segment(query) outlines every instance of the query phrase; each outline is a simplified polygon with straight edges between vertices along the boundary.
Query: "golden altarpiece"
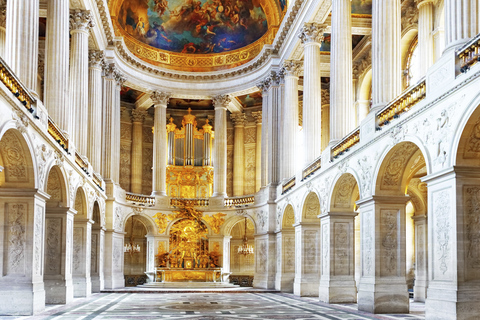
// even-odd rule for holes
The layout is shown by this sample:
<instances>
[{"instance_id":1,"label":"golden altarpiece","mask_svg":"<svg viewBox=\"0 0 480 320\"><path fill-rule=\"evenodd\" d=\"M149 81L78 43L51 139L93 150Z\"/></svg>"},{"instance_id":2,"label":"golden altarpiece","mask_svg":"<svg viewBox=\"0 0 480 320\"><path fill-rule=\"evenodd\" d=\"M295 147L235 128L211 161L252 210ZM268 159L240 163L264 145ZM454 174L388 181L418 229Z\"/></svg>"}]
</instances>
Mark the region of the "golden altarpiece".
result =
<instances>
[{"instance_id":1,"label":"golden altarpiece","mask_svg":"<svg viewBox=\"0 0 480 320\"><path fill-rule=\"evenodd\" d=\"M182 127L178 128L173 122L172 117L167 125L167 135L168 157L166 178L167 188L167 193L170 197L177 198L207 198L211 196L213 191L213 171L212 154L214 133L208 119L201 129L197 129L197 120L195 116L191 114L191 110L189 107L187 115L183 116Z\"/></svg>"}]
</instances>

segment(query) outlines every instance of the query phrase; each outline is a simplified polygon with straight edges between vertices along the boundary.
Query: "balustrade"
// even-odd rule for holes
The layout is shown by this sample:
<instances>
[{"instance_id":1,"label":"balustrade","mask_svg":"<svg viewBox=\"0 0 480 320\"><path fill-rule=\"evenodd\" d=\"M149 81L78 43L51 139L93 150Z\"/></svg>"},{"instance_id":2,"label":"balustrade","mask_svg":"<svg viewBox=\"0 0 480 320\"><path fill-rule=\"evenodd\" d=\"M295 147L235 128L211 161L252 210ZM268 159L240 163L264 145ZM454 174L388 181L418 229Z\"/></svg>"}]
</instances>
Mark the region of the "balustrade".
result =
<instances>
[{"instance_id":1,"label":"balustrade","mask_svg":"<svg viewBox=\"0 0 480 320\"><path fill-rule=\"evenodd\" d=\"M225 198L224 202L224 206L227 207L237 207L244 206L252 204L254 204L255 199L254 195L248 195L244 196L236 197Z\"/></svg>"},{"instance_id":2,"label":"balustrade","mask_svg":"<svg viewBox=\"0 0 480 320\"><path fill-rule=\"evenodd\" d=\"M183 198L171 198L170 201L170 206L173 207L186 207L184 206L193 207L205 207L209 206L209 199L207 198L197 198L193 199Z\"/></svg>"},{"instance_id":3,"label":"balustrade","mask_svg":"<svg viewBox=\"0 0 480 320\"><path fill-rule=\"evenodd\" d=\"M480 34L479 34L465 45L464 47L457 52L458 57L460 60L460 71L465 74L470 68L472 66L478 62L480 62Z\"/></svg>"},{"instance_id":4,"label":"balustrade","mask_svg":"<svg viewBox=\"0 0 480 320\"><path fill-rule=\"evenodd\" d=\"M315 172L321 168L321 157L319 157L313 162L305 168L302 172L302 181L304 180L315 173Z\"/></svg>"},{"instance_id":5,"label":"balustrade","mask_svg":"<svg viewBox=\"0 0 480 320\"><path fill-rule=\"evenodd\" d=\"M286 181L282 186L282 195L286 193L292 189L296 184L296 178L294 175L293 177Z\"/></svg>"},{"instance_id":6,"label":"balustrade","mask_svg":"<svg viewBox=\"0 0 480 320\"><path fill-rule=\"evenodd\" d=\"M60 129L50 117L48 119L48 132L61 147L68 153L68 149L69 147L67 138Z\"/></svg>"},{"instance_id":7,"label":"balustrade","mask_svg":"<svg viewBox=\"0 0 480 320\"><path fill-rule=\"evenodd\" d=\"M33 105L35 102L35 100L28 90L8 66L2 58L0 58L0 80L13 94L20 102L22 104L23 104L32 114L34 110Z\"/></svg>"},{"instance_id":8,"label":"balustrade","mask_svg":"<svg viewBox=\"0 0 480 320\"><path fill-rule=\"evenodd\" d=\"M348 135L335 145L333 146L332 151L333 158L336 158L341 155L345 152L349 151L349 149L360 142L360 128L358 127L350 133Z\"/></svg>"},{"instance_id":9,"label":"balustrade","mask_svg":"<svg viewBox=\"0 0 480 320\"><path fill-rule=\"evenodd\" d=\"M127 202L131 202L135 204L147 206L151 206L155 205L155 198L151 196L136 194L127 192L126 195L126 200Z\"/></svg>"}]
</instances>

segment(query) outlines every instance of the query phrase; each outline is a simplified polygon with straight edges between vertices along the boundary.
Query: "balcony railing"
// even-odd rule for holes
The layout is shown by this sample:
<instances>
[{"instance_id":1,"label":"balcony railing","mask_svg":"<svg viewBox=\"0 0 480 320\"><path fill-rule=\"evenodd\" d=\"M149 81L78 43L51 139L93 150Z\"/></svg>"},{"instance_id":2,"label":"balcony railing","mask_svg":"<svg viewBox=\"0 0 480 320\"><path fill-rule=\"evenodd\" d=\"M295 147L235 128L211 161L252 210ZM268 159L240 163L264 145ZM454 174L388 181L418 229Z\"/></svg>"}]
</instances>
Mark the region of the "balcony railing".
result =
<instances>
[{"instance_id":1,"label":"balcony railing","mask_svg":"<svg viewBox=\"0 0 480 320\"><path fill-rule=\"evenodd\" d=\"M224 200L224 206L227 207L239 207L254 204L255 199L254 195L248 195L244 196L226 198Z\"/></svg>"},{"instance_id":2,"label":"balcony railing","mask_svg":"<svg viewBox=\"0 0 480 320\"><path fill-rule=\"evenodd\" d=\"M348 135L335 145L333 146L332 150L332 154L333 158L336 158L341 155L345 152L349 151L349 149L360 142L360 128L358 127L350 133Z\"/></svg>"},{"instance_id":3,"label":"balcony railing","mask_svg":"<svg viewBox=\"0 0 480 320\"><path fill-rule=\"evenodd\" d=\"M88 171L88 163L83 159L81 155L76 152L75 153L75 161L76 163L85 173L89 174Z\"/></svg>"},{"instance_id":4,"label":"balcony railing","mask_svg":"<svg viewBox=\"0 0 480 320\"><path fill-rule=\"evenodd\" d=\"M205 207L209 206L209 199L207 198L197 198L193 199L181 198L171 198L170 201L170 206L173 207L186 207L184 206L193 207Z\"/></svg>"},{"instance_id":5,"label":"balcony railing","mask_svg":"<svg viewBox=\"0 0 480 320\"><path fill-rule=\"evenodd\" d=\"M286 181L282 186L282 195L286 193L292 189L296 184L296 178L294 175L293 177Z\"/></svg>"},{"instance_id":6,"label":"balcony railing","mask_svg":"<svg viewBox=\"0 0 480 320\"><path fill-rule=\"evenodd\" d=\"M318 170L321 168L321 157L320 157L317 159L305 168L302 172L302 181L307 178L313 174Z\"/></svg>"},{"instance_id":7,"label":"balcony railing","mask_svg":"<svg viewBox=\"0 0 480 320\"><path fill-rule=\"evenodd\" d=\"M103 180L99 174L95 172L93 172L92 177L93 182L103 191L104 190L102 186L102 180Z\"/></svg>"},{"instance_id":8,"label":"balcony railing","mask_svg":"<svg viewBox=\"0 0 480 320\"><path fill-rule=\"evenodd\" d=\"M48 123L48 132L61 147L68 153L68 140L66 137L59 128L53 121L49 116Z\"/></svg>"},{"instance_id":9,"label":"balcony railing","mask_svg":"<svg viewBox=\"0 0 480 320\"><path fill-rule=\"evenodd\" d=\"M126 195L126 200L127 202L131 202L135 204L147 206L151 206L155 205L155 198L151 196L136 194L127 192Z\"/></svg>"},{"instance_id":10,"label":"balcony railing","mask_svg":"<svg viewBox=\"0 0 480 320\"><path fill-rule=\"evenodd\" d=\"M379 122L380 127L388 124L393 119L398 118L400 114L407 111L417 103L422 100L426 97L426 82L424 77L420 82L408 89L379 112L377 114L377 118Z\"/></svg>"},{"instance_id":11,"label":"balcony railing","mask_svg":"<svg viewBox=\"0 0 480 320\"><path fill-rule=\"evenodd\" d=\"M474 38L470 41L462 48L457 52L458 57L461 62L460 71L465 74L470 68L472 66L478 62L480 62L480 34Z\"/></svg>"},{"instance_id":12,"label":"balcony railing","mask_svg":"<svg viewBox=\"0 0 480 320\"><path fill-rule=\"evenodd\" d=\"M34 111L33 106L35 102L34 97L30 94L28 90L21 82L13 72L8 66L2 58L0 58L0 80L13 94L20 102L22 104L32 113Z\"/></svg>"}]
</instances>

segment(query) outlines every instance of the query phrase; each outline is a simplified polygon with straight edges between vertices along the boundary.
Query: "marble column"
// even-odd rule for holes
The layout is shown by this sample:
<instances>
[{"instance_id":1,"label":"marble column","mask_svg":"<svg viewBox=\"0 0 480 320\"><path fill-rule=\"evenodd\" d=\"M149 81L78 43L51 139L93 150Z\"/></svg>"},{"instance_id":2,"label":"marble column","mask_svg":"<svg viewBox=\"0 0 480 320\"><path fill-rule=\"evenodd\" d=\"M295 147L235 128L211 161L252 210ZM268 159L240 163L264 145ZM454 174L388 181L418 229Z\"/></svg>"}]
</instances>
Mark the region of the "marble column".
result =
<instances>
[{"instance_id":1,"label":"marble column","mask_svg":"<svg viewBox=\"0 0 480 320\"><path fill-rule=\"evenodd\" d=\"M70 2L62 0L47 0L47 16L46 37L45 60L44 95L44 104L50 116L57 125L63 130L67 131L70 136L74 134L70 127L75 121L74 117L75 115L69 103L68 95L69 63L69 10ZM22 24L26 19L22 15ZM38 25L38 17L34 22ZM37 70L35 70L35 79L37 76ZM29 3L34 1L25 1ZM34 36L38 37L38 33Z\"/></svg>"},{"instance_id":2,"label":"marble column","mask_svg":"<svg viewBox=\"0 0 480 320\"><path fill-rule=\"evenodd\" d=\"M5 59L6 36L6 0L2 0L1 2L0 0L0 58Z\"/></svg>"},{"instance_id":3,"label":"marble column","mask_svg":"<svg viewBox=\"0 0 480 320\"><path fill-rule=\"evenodd\" d=\"M357 299L357 290L355 282L355 251L354 242L355 232L354 219L357 214L356 212L329 212L321 216L321 225L322 261L319 292L319 300L328 303L356 303Z\"/></svg>"},{"instance_id":4,"label":"marble column","mask_svg":"<svg viewBox=\"0 0 480 320\"><path fill-rule=\"evenodd\" d=\"M299 36L302 42L304 50L303 110L304 153L304 166L312 162L321 155L322 150L321 139L322 131L321 108L322 104L321 89L320 56L320 47L324 37L325 26L313 23L306 23L300 32Z\"/></svg>"},{"instance_id":5,"label":"marble column","mask_svg":"<svg viewBox=\"0 0 480 320\"><path fill-rule=\"evenodd\" d=\"M31 0L29 1L8 1L6 9L6 36L5 43L9 45L5 47L5 52L4 59L9 66L26 87L33 92L37 90L38 60L38 36L39 14L39 0ZM68 31L68 11L67 13L67 23L64 27L66 34Z\"/></svg>"},{"instance_id":6,"label":"marble column","mask_svg":"<svg viewBox=\"0 0 480 320\"><path fill-rule=\"evenodd\" d=\"M213 197L226 197L227 161L227 118L226 113L228 104L232 101L229 95L221 95L213 97L213 102L215 109L215 116L214 129L215 133L214 146L214 176Z\"/></svg>"},{"instance_id":7,"label":"marble column","mask_svg":"<svg viewBox=\"0 0 480 320\"><path fill-rule=\"evenodd\" d=\"M417 4L419 17L418 18L418 46L420 59L419 68L420 68L419 73L423 76L427 74L427 69L433 64L434 52L433 34L432 36L433 29L433 25L434 15L433 16L434 5L433 0L416 0Z\"/></svg>"},{"instance_id":8,"label":"marble column","mask_svg":"<svg viewBox=\"0 0 480 320\"><path fill-rule=\"evenodd\" d=\"M70 108L72 108L72 115L70 127L70 141L73 140L79 154L83 155L87 155L88 136L84 133L88 126L88 65L89 61L88 46L89 29L94 27L90 11L78 10L72 10L70 14L70 29L71 39L69 83L70 103Z\"/></svg>"},{"instance_id":9,"label":"marble column","mask_svg":"<svg viewBox=\"0 0 480 320\"><path fill-rule=\"evenodd\" d=\"M400 0L373 0L372 7L373 14L372 15L372 96L373 104L370 112L374 113L397 97L401 93L402 87L401 52L400 42L401 38L401 15Z\"/></svg>"},{"instance_id":10,"label":"marble column","mask_svg":"<svg viewBox=\"0 0 480 320\"><path fill-rule=\"evenodd\" d=\"M330 99L329 90L327 89L322 89L322 93L323 103L321 107L321 128L322 126L321 135L321 143L322 151L326 149L330 141Z\"/></svg>"},{"instance_id":11,"label":"marble column","mask_svg":"<svg viewBox=\"0 0 480 320\"><path fill-rule=\"evenodd\" d=\"M445 0L444 3L445 27L446 43L445 51L452 49L457 48L475 36L480 32L480 5L478 0Z\"/></svg>"},{"instance_id":12,"label":"marble column","mask_svg":"<svg viewBox=\"0 0 480 320\"><path fill-rule=\"evenodd\" d=\"M320 250L319 246L320 242L320 231L318 223L312 223L300 222L294 224L295 232L295 275L293 287L293 294L300 296L318 296L319 291L319 280Z\"/></svg>"},{"instance_id":13,"label":"marble column","mask_svg":"<svg viewBox=\"0 0 480 320\"><path fill-rule=\"evenodd\" d=\"M104 96L102 112L103 125L102 146L102 175L105 181L108 182L119 183L120 161L120 88L125 79L121 73L120 74L113 63L105 65L104 70L104 89L103 87Z\"/></svg>"},{"instance_id":14,"label":"marble column","mask_svg":"<svg viewBox=\"0 0 480 320\"><path fill-rule=\"evenodd\" d=\"M269 83L268 98L268 104L266 107L268 110L268 135L267 156L268 167L267 184L273 187L278 185L280 178L280 166L279 139L280 123L281 104L282 98L280 92L280 78L276 72L272 72L266 81Z\"/></svg>"},{"instance_id":15,"label":"marble column","mask_svg":"<svg viewBox=\"0 0 480 320\"><path fill-rule=\"evenodd\" d=\"M100 138L102 135L102 123L98 121L102 118L102 98L103 94L102 77L102 65L104 64L105 54L101 51L90 51L89 54L88 87L88 129L87 133L88 137L87 154L86 154L95 172L101 171L102 141Z\"/></svg>"},{"instance_id":16,"label":"marble column","mask_svg":"<svg viewBox=\"0 0 480 320\"><path fill-rule=\"evenodd\" d=\"M233 196L240 196L244 195L245 164L244 157L244 147L245 149L244 132L246 119L246 115L243 113L236 113L230 115L232 121L234 126L234 148L233 171Z\"/></svg>"},{"instance_id":17,"label":"marble column","mask_svg":"<svg viewBox=\"0 0 480 320\"><path fill-rule=\"evenodd\" d=\"M351 30L352 26L351 17L351 0L332 0L332 24L330 66L330 140L332 144L344 138L355 126L355 114L353 102L352 45L352 35Z\"/></svg>"},{"instance_id":18,"label":"marble column","mask_svg":"<svg viewBox=\"0 0 480 320\"><path fill-rule=\"evenodd\" d=\"M297 162L296 163L298 123L298 81L301 68L301 62L289 60L283 64L285 81L283 108L283 111L281 115L283 118L283 125L282 144L284 151L282 155L283 179L290 179L295 175Z\"/></svg>"},{"instance_id":19,"label":"marble column","mask_svg":"<svg viewBox=\"0 0 480 320\"><path fill-rule=\"evenodd\" d=\"M44 282L46 297L45 302L48 304L66 304L72 302L74 297L74 290L72 278L73 240L73 233L74 213L67 208L58 207L58 208L47 208L45 222L45 260Z\"/></svg>"},{"instance_id":20,"label":"marble column","mask_svg":"<svg viewBox=\"0 0 480 320\"><path fill-rule=\"evenodd\" d=\"M406 281L406 245L405 236L406 230L405 209L409 196L374 196L356 201L360 209L361 223L362 273L358 290L358 310L374 313L409 313L409 296Z\"/></svg>"},{"instance_id":21,"label":"marble column","mask_svg":"<svg viewBox=\"0 0 480 320\"><path fill-rule=\"evenodd\" d=\"M262 111L258 111L256 112L252 112L252 116L254 117L256 124L256 140L255 167L256 171L255 176L256 177L255 188L256 192L258 192L262 186L262 132L263 128L262 127Z\"/></svg>"},{"instance_id":22,"label":"marble column","mask_svg":"<svg viewBox=\"0 0 480 320\"><path fill-rule=\"evenodd\" d=\"M105 289L110 289L121 288L125 286L124 273L124 233L113 230L107 230L105 233L105 245L104 268L104 273Z\"/></svg>"},{"instance_id":23,"label":"marble column","mask_svg":"<svg viewBox=\"0 0 480 320\"><path fill-rule=\"evenodd\" d=\"M271 232L260 234L255 234L255 270L254 274L253 287L260 288L269 289L273 289L275 286L275 273L276 261L275 257L276 249L276 235Z\"/></svg>"},{"instance_id":24,"label":"marble column","mask_svg":"<svg viewBox=\"0 0 480 320\"><path fill-rule=\"evenodd\" d=\"M265 187L268 182L268 146L269 139L268 134L268 117L269 111L268 107L269 103L269 97L268 92L269 86L268 82L265 80L257 84L257 88L258 87L262 93L262 121L261 144L261 160L260 173L261 187Z\"/></svg>"},{"instance_id":25,"label":"marble column","mask_svg":"<svg viewBox=\"0 0 480 320\"><path fill-rule=\"evenodd\" d=\"M92 293L97 293L104 289L104 260L105 232L104 228L101 228L98 223L95 223L92 228L91 245L91 268L90 266L92 289Z\"/></svg>"},{"instance_id":26,"label":"marble column","mask_svg":"<svg viewBox=\"0 0 480 320\"><path fill-rule=\"evenodd\" d=\"M153 168L152 196L166 196L166 176L167 154L166 112L168 102L170 98L170 94L165 92L158 92L156 91L151 94L151 98L154 103L154 123Z\"/></svg>"},{"instance_id":27,"label":"marble column","mask_svg":"<svg viewBox=\"0 0 480 320\"><path fill-rule=\"evenodd\" d=\"M147 114L146 110L137 108L132 110L132 139L131 162L131 192L138 194L142 194L142 185L143 181L142 177L143 169L143 123L145 118ZM166 171L166 165L165 168Z\"/></svg>"},{"instance_id":28,"label":"marble column","mask_svg":"<svg viewBox=\"0 0 480 320\"><path fill-rule=\"evenodd\" d=\"M427 269L428 261L428 235L427 216L422 215L420 216L413 216L415 232L415 279L413 291L414 291L414 301L426 302L425 301L427 297L428 277L428 267Z\"/></svg>"},{"instance_id":29,"label":"marble column","mask_svg":"<svg viewBox=\"0 0 480 320\"><path fill-rule=\"evenodd\" d=\"M93 221L88 219L83 219L76 217L74 222L73 239L73 259L72 266L73 264L72 272L74 292L74 297L88 297L92 294L91 272L90 274L91 262L92 227Z\"/></svg>"},{"instance_id":30,"label":"marble column","mask_svg":"<svg viewBox=\"0 0 480 320\"><path fill-rule=\"evenodd\" d=\"M295 276L295 233L293 228L289 229L284 229L276 234L276 238L277 254L281 255L277 257L276 261L277 263L276 267L275 286L276 290L284 292L293 293L293 284Z\"/></svg>"}]
</instances>

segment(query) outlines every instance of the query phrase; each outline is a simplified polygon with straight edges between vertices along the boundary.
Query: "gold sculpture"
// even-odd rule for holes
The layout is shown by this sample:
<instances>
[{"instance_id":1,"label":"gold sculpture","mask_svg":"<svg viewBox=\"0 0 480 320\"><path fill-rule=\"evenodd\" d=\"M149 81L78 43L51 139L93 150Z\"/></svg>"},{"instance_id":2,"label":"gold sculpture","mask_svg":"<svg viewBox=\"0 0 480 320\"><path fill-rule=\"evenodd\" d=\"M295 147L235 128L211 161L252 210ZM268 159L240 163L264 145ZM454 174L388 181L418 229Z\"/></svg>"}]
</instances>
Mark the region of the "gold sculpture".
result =
<instances>
[{"instance_id":1,"label":"gold sculpture","mask_svg":"<svg viewBox=\"0 0 480 320\"><path fill-rule=\"evenodd\" d=\"M225 221L224 217L227 215L223 213L218 213L211 216L206 215L203 219L208 223L214 232L214 233L218 234L220 232L220 228L223 224Z\"/></svg>"},{"instance_id":2,"label":"gold sculpture","mask_svg":"<svg viewBox=\"0 0 480 320\"><path fill-rule=\"evenodd\" d=\"M169 219L169 216L159 212L153 216L155 219L155 223L157 224L159 233L163 233L166 231L167 225L168 224L167 219Z\"/></svg>"}]
</instances>

